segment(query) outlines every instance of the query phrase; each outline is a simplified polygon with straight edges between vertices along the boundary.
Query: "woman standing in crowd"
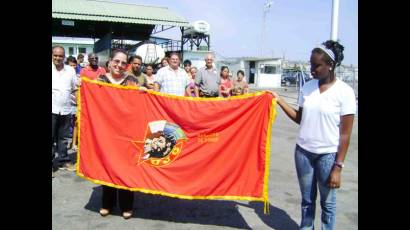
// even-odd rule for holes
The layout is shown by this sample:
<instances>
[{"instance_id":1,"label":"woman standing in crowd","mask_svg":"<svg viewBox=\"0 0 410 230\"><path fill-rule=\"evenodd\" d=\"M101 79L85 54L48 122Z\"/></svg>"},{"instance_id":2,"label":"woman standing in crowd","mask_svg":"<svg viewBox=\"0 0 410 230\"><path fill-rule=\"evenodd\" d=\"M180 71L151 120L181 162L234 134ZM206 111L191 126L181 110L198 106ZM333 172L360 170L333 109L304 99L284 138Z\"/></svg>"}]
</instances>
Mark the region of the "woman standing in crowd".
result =
<instances>
[{"instance_id":1,"label":"woman standing in crowd","mask_svg":"<svg viewBox=\"0 0 410 230\"><path fill-rule=\"evenodd\" d=\"M76 96L77 90L71 93L70 98L73 110L72 109L71 115L70 132L69 137L73 138L72 139L71 146L70 148L76 150L77 148L78 141L78 137L77 132L78 132L77 127L77 118L76 120L77 105ZM76 74L78 78L77 81L78 82L77 87L79 87L80 80L79 76L80 77L79 72L77 72L77 61L75 57L71 56L68 56L66 60L66 64L72 67L76 70Z\"/></svg>"},{"instance_id":2,"label":"woman standing in crowd","mask_svg":"<svg viewBox=\"0 0 410 230\"><path fill-rule=\"evenodd\" d=\"M228 97L231 95L231 90L233 86L231 79L229 77L229 68L226 66L222 66L221 69L220 78L218 82L217 82L219 85L219 96L227 98Z\"/></svg>"},{"instance_id":3,"label":"woman standing in crowd","mask_svg":"<svg viewBox=\"0 0 410 230\"><path fill-rule=\"evenodd\" d=\"M108 83L126 86L132 85L135 86L137 85L138 81L133 75L127 75L126 69L127 65L127 53L122 50L115 50L111 54L109 66L109 72L104 75L100 75L97 80ZM131 191L120 189L115 188L103 185L102 188L102 207L99 212L101 216L107 216L115 206L118 192L118 197L120 209L122 210L122 214L123 218L128 219L132 216L132 212L134 196L134 193Z\"/></svg>"},{"instance_id":4,"label":"woman standing in crowd","mask_svg":"<svg viewBox=\"0 0 410 230\"><path fill-rule=\"evenodd\" d=\"M196 75L196 74L198 70L195 66L194 66L190 68L190 74L193 81L194 82Z\"/></svg>"},{"instance_id":5,"label":"woman standing in crowd","mask_svg":"<svg viewBox=\"0 0 410 230\"><path fill-rule=\"evenodd\" d=\"M233 86L232 95L236 96L237 95L241 95L245 94L249 92L248 84L244 80L244 71L242 70L238 70L237 74L237 78L233 81Z\"/></svg>"},{"instance_id":6,"label":"woman standing in crowd","mask_svg":"<svg viewBox=\"0 0 410 230\"><path fill-rule=\"evenodd\" d=\"M76 67L78 66L76 58L72 56L69 56L68 58L67 56L66 63L64 63L74 68L76 71L77 77L80 74L79 69Z\"/></svg>"},{"instance_id":7,"label":"woman standing in crowd","mask_svg":"<svg viewBox=\"0 0 410 230\"><path fill-rule=\"evenodd\" d=\"M314 79L306 83L303 87L298 101L299 109L295 110L291 107L276 93L272 92L279 105L291 120L300 125L295 151L295 164L302 196L301 209L302 216L300 225L300 229L314 229L314 223L317 188L319 189L322 213L321 217L322 229L333 229L336 213L336 190L341 184L341 173L344 166L344 162L349 143L356 107L356 102L353 89L335 76L335 68L340 65L344 57L343 53L344 47L336 41L327 41L312 50L310 59L312 75Z\"/></svg>"},{"instance_id":8,"label":"woman standing in crowd","mask_svg":"<svg viewBox=\"0 0 410 230\"><path fill-rule=\"evenodd\" d=\"M154 89L155 75L153 74L154 68L155 67L151 64L147 64L146 66L145 64L145 69L146 83L147 89Z\"/></svg>"},{"instance_id":9,"label":"woman standing in crowd","mask_svg":"<svg viewBox=\"0 0 410 230\"><path fill-rule=\"evenodd\" d=\"M80 73L82 68L85 67L84 59L84 55L80 53L77 56L77 64L78 62L76 69L76 74L77 72Z\"/></svg>"},{"instance_id":10,"label":"woman standing in crowd","mask_svg":"<svg viewBox=\"0 0 410 230\"><path fill-rule=\"evenodd\" d=\"M169 58L168 57L164 57L161 61L161 68L164 67L168 66L169 64Z\"/></svg>"},{"instance_id":11,"label":"woman standing in crowd","mask_svg":"<svg viewBox=\"0 0 410 230\"><path fill-rule=\"evenodd\" d=\"M156 67L154 71L154 74L158 74L156 73L162 68L169 65L169 58L167 57L165 57L161 59L161 61Z\"/></svg>"},{"instance_id":12,"label":"woman standing in crowd","mask_svg":"<svg viewBox=\"0 0 410 230\"><path fill-rule=\"evenodd\" d=\"M195 67L190 67L190 75L191 77L189 81L190 82L188 86L189 89L191 93L188 95L185 96L197 97L198 95L195 94L195 79L197 71L197 68Z\"/></svg>"},{"instance_id":13,"label":"woman standing in crowd","mask_svg":"<svg viewBox=\"0 0 410 230\"><path fill-rule=\"evenodd\" d=\"M184 69L189 77L189 79L192 79L190 71L191 67L192 64L190 60L189 61L188 59L183 62Z\"/></svg>"}]
</instances>

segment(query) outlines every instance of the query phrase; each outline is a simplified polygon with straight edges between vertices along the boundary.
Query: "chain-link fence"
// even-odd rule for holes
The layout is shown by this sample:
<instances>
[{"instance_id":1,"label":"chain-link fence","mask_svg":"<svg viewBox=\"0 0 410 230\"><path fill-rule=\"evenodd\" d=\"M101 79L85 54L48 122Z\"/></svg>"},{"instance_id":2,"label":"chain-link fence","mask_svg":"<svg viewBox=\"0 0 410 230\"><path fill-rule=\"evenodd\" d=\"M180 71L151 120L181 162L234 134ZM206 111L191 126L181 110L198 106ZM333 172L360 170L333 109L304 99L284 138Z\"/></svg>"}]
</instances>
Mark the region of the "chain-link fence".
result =
<instances>
[{"instance_id":1,"label":"chain-link fence","mask_svg":"<svg viewBox=\"0 0 410 230\"><path fill-rule=\"evenodd\" d=\"M357 99L358 97L358 68L356 67L351 67L341 66L336 69L336 75L339 79L343 81L349 85L353 88Z\"/></svg>"},{"instance_id":2,"label":"chain-link fence","mask_svg":"<svg viewBox=\"0 0 410 230\"><path fill-rule=\"evenodd\" d=\"M306 66L302 71L299 69L293 70L284 70L282 74L282 87L293 89L299 91L300 86L311 79L311 76ZM336 74L337 78L343 81L349 85L353 88L356 96L358 99L358 68L350 66L341 66L336 69Z\"/></svg>"}]
</instances>

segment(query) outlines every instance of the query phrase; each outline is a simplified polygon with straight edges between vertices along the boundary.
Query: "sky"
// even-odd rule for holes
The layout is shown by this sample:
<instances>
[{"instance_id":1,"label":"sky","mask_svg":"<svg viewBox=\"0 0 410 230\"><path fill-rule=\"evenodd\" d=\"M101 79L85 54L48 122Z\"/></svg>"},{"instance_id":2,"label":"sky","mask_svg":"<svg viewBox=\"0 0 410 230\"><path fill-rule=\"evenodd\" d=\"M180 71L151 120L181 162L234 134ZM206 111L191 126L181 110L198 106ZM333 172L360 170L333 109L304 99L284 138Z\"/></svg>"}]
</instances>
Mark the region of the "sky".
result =
<instances>
[{"instance_id":1,"label":"sky","mask_svg":"<svg viewBox=\"0 0 410 230\"><path fill-rule=\"evenodd\" d=\"M244 0L240 1L226 0L112 0L110 1L143 5L162 6L167 7L190 22L205 20L210 24L210 32L211 50L224 57L260 56L262 40L263 16L263 10L266 0ZM331 29L332 0L273 0L272 6L266 14L263 56L284 57L288 60L297 61L309 61L311 50L318 44L330 39ZM343 64L358 66L358 0L340 0L338 32L339 42L345 47ZM181 33L178 27L155 35L158 36L180 40Z\"/></svg>"}]
</instances>

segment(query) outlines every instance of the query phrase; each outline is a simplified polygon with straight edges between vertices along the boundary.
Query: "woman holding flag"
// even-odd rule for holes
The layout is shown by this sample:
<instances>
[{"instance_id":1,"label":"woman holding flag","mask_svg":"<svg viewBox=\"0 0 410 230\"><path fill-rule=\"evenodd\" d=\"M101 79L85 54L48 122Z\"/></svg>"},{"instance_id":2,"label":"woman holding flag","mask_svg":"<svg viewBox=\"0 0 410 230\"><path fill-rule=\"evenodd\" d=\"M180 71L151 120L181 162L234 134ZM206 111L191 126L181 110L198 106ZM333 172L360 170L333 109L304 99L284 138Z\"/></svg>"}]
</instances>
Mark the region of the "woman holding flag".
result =
<instances>
[{"instance_id":1,"label":"woman holding flag","mask_svg":"<svg viewBox=\"0 0 410 230\"><path fill-rule=\"evenodd\" d=\"M132 75L127 75L126 69L128 56L126 52L122 50L114 50L111 55L109 65L109 71L106 75L102 75L96 80L108 83L122 85L124 86L129 85L138 85L138 79ZM120 189L115 188L103 185L102 188L102 207L99 212L101 216L107 216L112 210L116 203L117 195L118 190L118 197L120 209L122 210L122 214L123 218L128 219L132 216L132 212L134 196L134 193L131 191Z\"/></svg>"},{"instance_id":2,"label":"woman holding flag","mask_svg":"<svg viewBox=\"0 0 410 230\"><path fill-rule=\"evenodd\" d=\"M343 53L344 47L336 41L329 40L313 49L310 57L311 71L314 79L306 83L303 87L298 101L299 109L297 110L291 107L276 93L272 92L279 105L291 120L300 125L299 133L295 150L295 163L302 197L301 210L302 217L300 229L314 229L314 223L317 188L320 194L322 213L321 219L322 229L333 229L336 213L336 190L341 184L341 173L344 166L343 162L348 148L356 107L356 102L353 89L335 76L335 68L340 65L344 57Z\"/></svg>"}]
</instances>

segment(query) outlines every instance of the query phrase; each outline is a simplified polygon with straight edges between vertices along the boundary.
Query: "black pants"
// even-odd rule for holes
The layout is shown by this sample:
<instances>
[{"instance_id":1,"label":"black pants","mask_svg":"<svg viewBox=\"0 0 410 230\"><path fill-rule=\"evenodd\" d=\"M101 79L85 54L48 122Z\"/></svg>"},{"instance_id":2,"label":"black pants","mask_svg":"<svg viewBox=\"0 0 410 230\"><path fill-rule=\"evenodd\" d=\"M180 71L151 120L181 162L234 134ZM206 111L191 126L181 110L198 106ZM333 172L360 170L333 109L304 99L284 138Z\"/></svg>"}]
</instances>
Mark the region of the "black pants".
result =
<instances>
[{"instance_id":1,"label":"black pants","mask_svg":"<svg viewBox=\"0 0 410 230\"><path fill-rule=\"evenodd\" d=\"M210 95L211 94L204 94L204 92L200 90L199 91L199 97L209 98L218 97L219 97L218 93Z\"/></svg>"},{"instance_id":2,"label":"black pants","mask_svg":"<svg viewBox=\"0 0 410 230\"><path fill-rule=\"evenodd\" d=\"M134 193L134 192L126 190L113 188L108 186L103 185L102 188L102 208L110 210L112 210L116 203L117 199L117 192L118 190L118 195L119 205L122 212L130 211L133 209Z\"/></svg>"},{"instance_id":3,"label":"black pants","mask_svg":"<svg viewBox=\"0 0 410 230\"><path fill-rule=\"evenodd\" d=\"M56 150L58 153L58 160L59 162L63 162L70 161L67 151L68 140L67 139L68 137L71 118L70 114L66 115L52 114L52 161L54 160ZM54 142L58 143L55 150Z\"/></svg>"},{"instance_id":4,"label":"black pants","mask_svg":"<svg viewBox=\"0 0 410 230\"><path fill-rule=\"evenodd\" d=\"M204 94L199 97L208 98L212 98L219 97L219 95L206 95Z\"/></svg>"}]
</instances>

